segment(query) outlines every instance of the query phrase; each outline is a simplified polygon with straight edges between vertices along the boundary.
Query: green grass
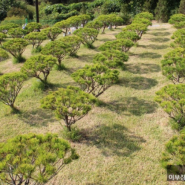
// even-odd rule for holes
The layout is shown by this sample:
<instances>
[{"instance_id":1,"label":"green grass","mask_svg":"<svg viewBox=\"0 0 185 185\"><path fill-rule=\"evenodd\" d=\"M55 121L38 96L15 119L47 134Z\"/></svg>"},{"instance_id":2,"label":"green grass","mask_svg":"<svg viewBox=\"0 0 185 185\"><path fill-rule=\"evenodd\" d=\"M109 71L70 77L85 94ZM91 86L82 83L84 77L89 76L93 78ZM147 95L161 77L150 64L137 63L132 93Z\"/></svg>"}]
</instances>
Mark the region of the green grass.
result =
<instances>
[{"instance_id":1,"label":"green grass","mask_svg":"<svg viewBox=\"0 0 185 185\"><path fill-rule=\"evenodd\" d=\"M162 75L160 62L164 54L171 50L170 45L171 40L170 38L175 29L168 24L160 24L160 27L151 27L138 43L138 47L134 47L129 51L130 58L126 65L126 71L120 70L120 79L119 83L113 86L100 96L101 105L93 108L88 115L75 124L83 134L83 138L80 143L70 143L75 148L80 156L79 160L74 161L68 165L53 179L47 185L125 185L165 185L169 184L166 180L166 172L160 165L159 161L165 144L175 133L168 123L168 117L158 105L154 101L155 92L165 85L171 83ZM16 107L20 110L20 114L10 114L10 109L4 105L0 103L0 141L4 141L19 134L29 133L27 132L44 133L48 132L57 133L61 136L61 125L51 112L40 109L40 99L46 95L48 91L69 85L78 86L69 75L87 64L91 65L93 56L98 52L98 47L106 41L115 39L115 35L121 31L121 27L113 31L106 30L106 34L100 34L97 41L94 43L95 49L89 49L82 46L77 54L77 58L71 57L67 57L63 63L68 70L62 71L53 70L48 78L49 82L54 84L51 89L43 91L35 81L37 79L30 79L25 84L15 103ZM19 70L22 64L13 64L10 59L0 63L0 72L5 73ZM28 59L31 55L31 46L28 46L23 55ZM47 42L46 40L43 45Z\"/></svg>"}]
</instances>

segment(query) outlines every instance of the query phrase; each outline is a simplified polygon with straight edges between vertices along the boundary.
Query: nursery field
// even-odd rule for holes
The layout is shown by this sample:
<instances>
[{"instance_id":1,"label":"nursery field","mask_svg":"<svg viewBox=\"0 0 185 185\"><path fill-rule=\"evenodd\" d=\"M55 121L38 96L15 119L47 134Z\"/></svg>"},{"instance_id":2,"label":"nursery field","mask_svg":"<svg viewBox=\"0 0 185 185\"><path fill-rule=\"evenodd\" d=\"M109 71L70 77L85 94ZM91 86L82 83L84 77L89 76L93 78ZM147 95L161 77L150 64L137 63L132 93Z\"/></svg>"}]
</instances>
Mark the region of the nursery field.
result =
<instances>
[{"instance_id":1,"label":"nursery field","mask_svg":"<svg viewBox=\"0 0 185 185\"><path fill-rule=\"evenodd\" d=\"M121 185L130 185L143 184L157 185L173 184L166 181L166 172L159 163L165 144L175 133L168 124L168 116L154 101L155 92L164 86L171 83L161 72L160 62L162 58L167 52L171 50L170 46L172 33L176 30L169 24L159 24L153 21L153 26L150 26L147 31L138 42L138 47L133 46L129 52L129 59L126 63L126 70L120 70L119 83L112 86L99 97L101 101L101 105L95 107L82 119L75 124L83 134L83 138L79 143L71 142L71 146L75 148L80 157L64 167L57 176L47 183L49 185ZM88 49L82 46L78 52L78 58L67 57L63 62L67 69L63 71L52 70L48 78L49 82L54 85L49 89L44 92L38 88L38 81L34 78L29 79L24 85L16 100L15 105L21 112L17 114L11 114L11 109L0 102L0 141L2 142L20 134L31 133L56 133L61 137L61 121L55 119L55 115L50 111L44 110L40 108L40 100L51 90L55 90L60 87L66 87L69 85L78 86L71 77L71 73L83 67L87 64L90 65L95 54L99 52L98 47L107 41L116 39L115 35L121 31L123 27L119 27L111 32L108 28L104 34L99 34L98 39L94 44L95 49ZM19 71L23 64L13 64L11 58L0 63L0 73L4 74L15 71ZM31 45L29 45L22 55L28 59L31 55ZM44 46L50 40L42 42ZM181 182L174 184L183 184Z\"/></svg>"}]
</instances>

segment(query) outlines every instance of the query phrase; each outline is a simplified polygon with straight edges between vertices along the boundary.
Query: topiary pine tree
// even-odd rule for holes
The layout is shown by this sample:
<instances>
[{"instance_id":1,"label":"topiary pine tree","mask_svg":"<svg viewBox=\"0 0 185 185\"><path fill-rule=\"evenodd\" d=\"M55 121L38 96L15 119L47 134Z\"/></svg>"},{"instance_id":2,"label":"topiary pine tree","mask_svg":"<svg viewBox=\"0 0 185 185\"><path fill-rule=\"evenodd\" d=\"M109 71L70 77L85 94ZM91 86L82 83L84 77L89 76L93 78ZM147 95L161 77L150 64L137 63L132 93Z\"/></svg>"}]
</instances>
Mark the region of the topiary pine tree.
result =
<instances>
[{"instance_id":1,"label":"topiary pine tree","mask_svg":"<svg viewBox=\"0 0 185 185\"><path fill-rule=\"evenodd\" d=\"M25 135L19 135L14 138L7 141L3 143L0 143L0 177L1 181L7 184L23 184L27 185L36 184L44 184L54 177L63 167L74 160L79 158L75 151L66 140L61 139L55 134L48 134L50 133L44 135L40 134L33 134L32 133Z\"/></svg>"},{"instance_id":2,"label":"topiary pine tree","mask_svg":"<svg viewBox=\"0 0 185 185\"><path fill-rule=\"evenodd\" d=\"M8 23L4 25L1 25L0 28L0 32L7 33L10 29L19 27L19 25L14 23Z\"/></svg>"},{"instance_id":3,"label":"topiary pine tree","mask_svg":"<svg viewBox=\"0 0 185 185\"><path fill-rule=\"evenodd\" d=\"M129 25L125 28L123 28L123 31L127 31L125 30L130 31L135 31L140 38L141 38L143 34L147 31L147 25L140 23L133 23Z\"/></svg>"},{"instance_id":4,"label":"topiary pine tree","mask_svg":"<svg viewBox=\"0 0 185 185\"><path fill-rule=\"evenodd\" d=\"M139 18L143 19L141 18L147 19L151 21L154 19L153 14L148 12L142 12L138 14L133 18L138 18L141 19Z\"/></svg>"},{"instance_id":5,"label":"topiary pine tree","mask_svg":"<svg viewBox=\"0 0 185 185\"><path fill-rule=\"evenodd\" d=\"M184 172L184 168L183 166L185 163L185 149L184 151L185 145L185 133L183 132L181 132L180 135L176 135L166 143L165 147L165 151L162 153L162 157L160 162L161 162L163 168L168 169L169 172L171 172L171 174L180 174Z\"/></svg>"},{"instance_id":6,"label":"topiary pine tree","mask_svg":"<svg viewBox=\"0 0 185 185\"><path fill-rule=\"evenodd\" d=\"M171 24L174 24L185 21L185 15L183 14L175 14L171 16L168 22Z\"/></svg>"},{"instance_id":7,"label":"topiary pine tree","mask_svg":"<svg viewBox=\"0 0 185 185\"><path fill-rule=\"evenodd\" d=\"M177 129L177 130L182 129L185 125L185 85L183 84L179 84L175 85L169 85L164 87L156 93L155 101L159 103L160 105L169 116L172 120L171 125L172 123L172 128Z\"/></svg>"},{"instance_id":8,"label":"topiary pine tree","mask_svg":"<svg viewBox=\"0 0 185 185\"><path fill-rule=\"evenodd\" d=\"M15 59L14 60L15 63L23 62L26 60L24 59L26 58L22 57L22 53L24 52L26 47L28 44L28 43L25 39L21 38L15 38L10 40L9 40L3 43L3 49L4 49L10 53L11 54L12 54Z\"/></svg>"},{"instance_id":9,"label":"topiary pine tree","mask_svg":"<svg viewBox=\"0 0 185 185\"><path fill-rule=\"evenodd\" d=\"M52 27L46 28L41 31L42 32L45 34L46 34L47 37L52 41L54 41L62 31L60 28L54 26Z\"/></svg>"},{"instance_id":10,"label":"topiary pine tree","mask_svg":"<svg viewBox=\"0 0 185 185\"><path fill-rule=\"evenodd\" d=\"M26 33L26 31L19 27L17 28L11 28L8 32L9 35L13 38L22 38Z\"/></svg>"},{"instance_id":11,"label":"topiary pine tree","mask_svg":"<svg viewBox=\"0 0 185 185\"><path fill-rule=\"evenodd\" d=\"M27 77L25 74L18 72L13 72L15 73L10 73L2 75L0 78L0 101L6 105L10 106L14 111L16 109L14 105L16 99L20 91L23 86L24 81L28 78Z\"/></svg>"},{"instance_id":12,"label":"topiary pine tree","mask_svg":"<svg viewBox=\"0 0 185 185\"><path fill-rule=\"evenodd\" d=\"M42 54L34 56L33 56L28 59L24 64L21 70L21 71L29 76L29 77L33 77L38 78L45 86L49 85L47 83L47 79L53 66L57 63L57 59L55 57L51 56L41 55Z\"/></svg>"},{"instance_id":13,"label":"topiary pine tree","mask_svg":"<svg viewBox=\"0 0 185 185\"><path fill-rule=\"evenodd\" d=\"M185 0L181 0L180 3L179 9L179 13L184 14L185 14Z\"/></svg>"},{"instance_id":14,"label":"topiary pine tree","mask_svg":"<svg viewBox=\"0 0 185 185\"><path fill-rule=\"evenodd\" d=\"M36 32L40 30L42 26L40 23L34 22L30 22L32 23L28 23L26 26L25 31L28 33L32 32Z\"/></svg>"},{"instance_id":15,"label":"topiary pine tree","mask_svg":"<svg viewBox=\"0 0 185 185\"><path fill-rule=\"evenodd\" d=\"M84 26L87 28L93 28L97 30L98 30L98 33L103 26L103 23L97 20L92 20L94 21L89 22Z\"/></svg>"},{"instance_id":16,"label":"topiary pine tree","mask_svg":"<svg viewBox=\"0 0 185 185\"><path fill-rule=\"evenodd\" d=\"M135 23L141 23L146 25L147 26L151 26L152 24L153 23L149 20L144 18L133 18L135 19L131 22L134 24Z\"/></svg>"},{"instance_id":17,"label":"topiary pine tree","mask_svg":"<svg viewBox=\"0 0 185 185\"><path fill-rule=\"evenodd\" d=\"M109 19L108 15L100 15L100 17L99 15L97 19L96 19L99 23L100 21L103 26L102 34L103 33L105 33L105 29L109 24Z\"/></svg>"},{"instance_id":18,"label":"topiary pine tree","mask_svg":"<svg viewBox=\"0 0 185 185\"><path fill-rule=\"evenodd\" d=\"M71 50L71 45L67 43L64 43L59 40L55 40L55 41L50 42L44 46L41 52L42 54L47 55L52 55L52 56L57 58L58 60L58 69L61 70L59 69L63 69L65 68L63 64L62 66L62 63L61 63L65 56L69 54L70 53L72 49Z\"/></svg>"},{"instance_id":19,"label":"topiary pine tree","mask_svg":"<svg viewBox=\"0 0 185 185\"><path fill-rule=\"evenodd\" d=\"M70 55L72 56L76 56L77 52L80 48L82 41L83 40L79 37L75 35L69 35L71 36L64 37L59 40L63 43L64 43L68 44L70 47Z\"/></svg>"},{"instance_id":20,"label":"topiary pine tree","mask_svg":"<svg viewBox=\"0 0 185 185\"><path fill-rule=\"evenodd\" d=\"M184 82L185 78L185 57L184 59L185 53L185 49L181 48L177 48L172 51L168 53L164 56L164 60L161 61L162 65L162 69L163 75L165 75L168 79L172 80L173 84L180 83Z\"/></svg>"},{"instance_id":21,"label":"topiary pine tree","mask_svg":"<svg viewBox=\"0 0 185 185\"><path fill-rule=\"evenodd\" d=\"M136 43L140 38L135 31L123 31L121 32L115 36L117 39L128 39Z\"/></svg>"},{"instance_id":22,"label":"topiary pine tree","mask_svg":"<svg viewBox=\"0 0 185 185\"><path fill-rule=\"evenodd\" d=\"M99 47L99 50L104 51L109 50L113 50L111 49L115 50L118 50L122 52L128 52L129 50L134 44L131 40L127 39L119 39L112 41L108 41L104 43L104 44Z\"/></svg>"},{"instance_id":23,"label":"topiary pine tree","mask_svg":"<svg viewBox=\"0 0 185 185\"><path fill-rule=\"evenodd\" d=\"M118 50L108 50L104 51L100 53L96 54L93 60L94 63L99 63L99 64L107 66L107 67L112 69L116 68L120 68L120 66L123 70L124 68L124 62L128 61L128 57L129 58L127 54Z\"/></svg>"},{"instance_id":24,"label":"topiary pine tree","mask_svg":"<svg viewBox=\"0 0 185 185\"><path fill-rule=\"evenodd\" d=\"M91 18L90 15L84 14L80 14L82 15L78 15L79 20L80 18L80 22L82 25L83 28Z\"/></svg>"},{"instance_id":25,"label":"topiary pine tree","mask_svg":"<svg viewBox=\"0 0 185 185\"><path fill-rule=\"evenodd\" d=\"M99 32L95 29L91 28L82 28L75 30L73 34L78 36L82 39L82 43L88 47L88 48L92 48L93 47L92 45L95 41L97 38Z\"/></svg>"},{"instance_id":26,"label":"topiary pine tree","mask_svg":"<svg viewBox=\"0 0 185 185\"><path fill-rule=\"evenodd\" d=\"M57 27L61 29L65 36L66 36L68 32L70 29L70 21L68 20L65 20L58 22L53 26L56 27Z\"/></svg>"},{"instance_id":27,"label":"topiary pine tree","mask_svg":"<svg viewBox=\"0 0 185 185\"><path fill-rule=\"evenodd\" d=\"M43 41L47 39L46 33L40 32L31 32L24 37L32 46L32 51L40 52L41 50L41 45Z\"/></svg>"},{"instance_id":28,"label":"topiary pine tree","mask_svg":"<svg viewBox=\"0 0 185 185\"><path fill-rule=\"evenodd\" d=\"M175 40L172 44L171 42L171 46L175 48L178 47L184 48L185 46L185 29L180 29L178 30L173 33L172 39L176 39Z\"/></svg>"},{"instance_id":29,"label":"topiary pine tree","mask_svg":"<svg viewBox=\"0 0 185 185\"><path fill-rule=\"evenodd\" d=\"M91 109L91 107L95 102L96 104L96 100L93 96L86 93L81 90L77 87L73 87L69 86L66 89L62 88L58 89L58 91L52 92L44 98L41 101L41 107L45 109L49 109L54 111L57 118L64 120L65 124L69 131L71 131L71 126L77 121L84 117Z\"/></svg>"},{"instance_id":30,"label":"topiary pine tree","mask_svg":"<svg viewBox=\"0 0 185 185\"><path fill-rule=\"evenodd\" d=\"M96 64L89 66L87 65L83 68L78 70L71 75L74 80L79 84L82 89L83 90L88 93L91 93L96 97L100 96L103 92L109 88L110 86L118 81L119 72L116 70L111 70L107 67L103 65L97 64Z\"/></svg>"}]
</instances>

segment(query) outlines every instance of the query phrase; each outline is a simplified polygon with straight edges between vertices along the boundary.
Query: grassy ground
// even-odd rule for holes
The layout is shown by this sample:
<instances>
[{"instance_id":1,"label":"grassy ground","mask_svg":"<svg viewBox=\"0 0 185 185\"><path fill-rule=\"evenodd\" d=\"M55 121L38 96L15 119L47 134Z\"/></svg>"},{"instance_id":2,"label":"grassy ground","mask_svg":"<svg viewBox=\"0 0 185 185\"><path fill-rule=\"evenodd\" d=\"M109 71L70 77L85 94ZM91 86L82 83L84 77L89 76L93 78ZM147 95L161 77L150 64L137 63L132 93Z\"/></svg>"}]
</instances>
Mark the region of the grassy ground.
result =
<instances>
[{"instance_id":1,"label":"grassy ground","mask_svg":"<svg viewBox=\"0 0 185 185\"><path fill-rule=\"evenodd\" d=\"M153 101L156 91L170 82L161 74L160 61L163 55L167 53L170 49L171 36L174 31L170 24L160 24L160 26L154 26L149 29L139 42L138 47L133 47L130 52L130 58L126 65L127 71L120 71L120 82L107 90L99 99L103 102L100 107L96 107L84 118L75 124L86 134L86 138L80 143L70 143L76 149L81 158L68 165L52 180L47 184L58 185L124 185L143 185L147 184L156 185L160 185L171 184L166 181L166 171L160 167L159 161L166 142L171 138L174 133L168 124L168 117L157 104ZM16 106L21 110L20 114L14 115L10 114L10 109L0 103L0 141L4 141L9 138L17 135L30 132L41 133L51 132L61 134L61 127L59 123L51 112L40 109L40 99L48 92L43 92L34 87L38 80L30 79L25 85L16 101ZM65 87L68 85L76 85L70 76L72 72L88 64L92 64L92 58L98 52L97 47L106 41L115 39L115 35L122 30L119 28L114 31L107 31L106 34L100 34L97 41L95 43L96 49L90 50L82 47L78 52L79 58L68 58L63 62L67 68L66 72L53 71L49 77L49 81L55 84L54 90L58 87ZM0 72L5 73L19 70L22 64L12 64L11 59L0 63ZM31 56L30 45L23 54L27 58Z\"/></svg>"}]
</instances>

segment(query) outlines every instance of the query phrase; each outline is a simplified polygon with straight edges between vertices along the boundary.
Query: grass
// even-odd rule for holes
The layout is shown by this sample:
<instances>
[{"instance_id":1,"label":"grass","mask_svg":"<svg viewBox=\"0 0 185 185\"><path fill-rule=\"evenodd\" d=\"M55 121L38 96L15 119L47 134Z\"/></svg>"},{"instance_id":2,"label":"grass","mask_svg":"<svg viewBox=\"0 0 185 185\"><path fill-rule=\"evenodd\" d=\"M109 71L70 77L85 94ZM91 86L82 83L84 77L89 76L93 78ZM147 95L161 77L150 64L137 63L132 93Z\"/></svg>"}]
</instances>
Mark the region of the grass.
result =
<instances>
[{"instance_id":1,"label":"grass","mask_svg":"<svg viewBox=\"0 0 185 185\"><path fill-rule=\"evenodd\" d=\"M93 108L91 112L81 120L75 123L84 137L80 143L70 143L76 149L81 158L68 165L53 179L47 184L58 185L114 185L112 184L121 185L126 184L131 185L144 184L155 185L157 184L164 185L170 184L166 181L166 172L160 165L159 161L165 144L175 133L168 123L168 117L158 105L153 100L156 92L165 85L171 83L162 75L161 71L160 62L164 54L171 50L170 45L171 40L170 38L175 29L168 24L160 24L160 27L150 27L146 34L144 34L137 47L133 47L129 53L130 57L126 65L126 71L120 70L120 82L108 89L104 94L99 97L101 101L101 105ZM65 87L69 85L77 86L70 76L70 74L86 65L91 65L93 56L98 52L98 47L106 41L115 39L115 35L121 31L121 27L113 31L107 30L105 34L100 34L97 41L94 43L95 49L89 49L82 46L77 54L77 58L71 57L67 57L63 63L68 70L62 71L53 70L49 76L48 81L55 85L50 89L43 91L35 85L35 79L31 79L26 82L22 90L15 103L16 107L20 110L20 114L10 114L9 108L0 103L0 141L4 141L19 134L29 133L27 132L44 133L48 132L57 133L61 136L61 124L55 118L52 112L40 109L40 99L46 95L49 90L54 90L60 87ZM20 70L22 64L13 64L10 59L0 63L0 71L3 73ZM28 59L31 55L31 46L28 46L23 55ZM183 184L179 182L175 184ZM47 42L46 40L43 45Z\"/></svg>"}]
</instances>

